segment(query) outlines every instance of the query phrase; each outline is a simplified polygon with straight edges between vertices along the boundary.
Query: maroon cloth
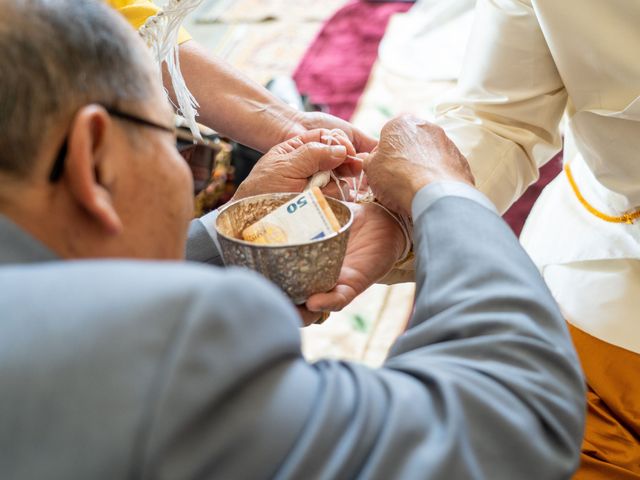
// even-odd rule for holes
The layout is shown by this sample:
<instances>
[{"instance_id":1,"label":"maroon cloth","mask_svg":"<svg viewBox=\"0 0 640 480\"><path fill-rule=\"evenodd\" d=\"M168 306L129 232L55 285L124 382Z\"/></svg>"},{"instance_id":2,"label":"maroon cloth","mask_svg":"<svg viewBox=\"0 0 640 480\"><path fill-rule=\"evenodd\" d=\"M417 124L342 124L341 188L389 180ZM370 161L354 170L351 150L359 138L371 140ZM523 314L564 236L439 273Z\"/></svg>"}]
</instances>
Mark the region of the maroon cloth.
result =
<instances>
[{"instance_id":1,"label":"maroon cloth","mask_svg":"<svg viewBox=\"0 0 640 480\"><path fill-rule=\"evenodd\" d=\"M294 78L300 92L309 96L311 102L328 106L330 113L346 120L350 119L365 88L372 68L377 58L379 44L384 34L391 14L408 11L412 5L407 3L370 3L363 1L355 1L340 9L324 26L306 53L294 74Z\"/></svg>"},{"instance_id":2,"label":"maroon cloth","mask_svg":"<svg viewBox=\"0 0 640 480\"><path fill-rule=\"evenodd\" d=\"M347 120L353 115L360 97L364 91L373 65L377 58L379 44L385 32L390 16L395 13L406 12L413 5L406 3L369 3L365 1L354 1L341 9L326 23L304 56L294 75L299 91L308 95L313 103L328 105L330 113ZM526 191L522 198L507 211L504 218L518 236L534 203L541 191L561 170L562 155L558 155L540 170L540 179Z\"/></svg>"},{"instance_id":3,"label":"maroon cloth","mask_svg":"<svg viewBox=\"0 0 640 480\"><path fill-rule=\"evenodd\" d=\"M540 169L540 176L537 182L530 186L519 200L511 206L511 208L505 213L503 217L510 226L516 235L519 236L526 220L534 204L544 187L560 173L562 169L562 153L560 153Z\"/></svg>"}]
</instances>

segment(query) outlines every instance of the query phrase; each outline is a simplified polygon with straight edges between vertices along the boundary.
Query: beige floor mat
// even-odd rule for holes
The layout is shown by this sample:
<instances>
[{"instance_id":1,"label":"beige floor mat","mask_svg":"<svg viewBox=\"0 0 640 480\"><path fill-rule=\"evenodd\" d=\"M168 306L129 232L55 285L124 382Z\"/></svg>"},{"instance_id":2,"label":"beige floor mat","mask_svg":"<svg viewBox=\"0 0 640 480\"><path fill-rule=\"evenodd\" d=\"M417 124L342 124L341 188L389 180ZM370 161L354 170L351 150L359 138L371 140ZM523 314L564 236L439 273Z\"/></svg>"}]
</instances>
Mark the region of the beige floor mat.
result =
<instances>
[{"instance_id":1,"label":"beige floor mat","mask_svg":"<svg viewBox=\"0 0 640 480\"><path fill-rule=\"evenodd\" d=\"M263 85L273 77L283 75L291 76L309 46L321 28L322 22L311 22L293 23L279 22L231 24L227 26L218 43L213 50L214 54L226 60L254 80Z\"/></svg>"},{"instance_id":2,"label":"beige floor mat","mask_svg":"<svg viewBox=\"0 0 640 480\"><path fill-rule=\"evenodd\" d=\"M323 358L330 358L357 361L372 366L378 366L383 363L391 346L395 340L404 330L412 309L414 293L414 284L399 284L393 286L375 285L362 294L341 312L335 313L321 326L312 326L302 330L303 351L307 359L311 361Z\"/></svg>"},{"instance_id":3,"label":"beige floor mat","mask_svg":"<svg viewBox=\"0 0 640 480\"><path fill-rule=\"evenodd\" d=\"M260 22L267 21L308 22L322 22L326 20L341 7L346 4L348 0L223 0L219 0L201 11L196 20L201 23L217 22L228 23Z\"/></svg>"}]
</instances>

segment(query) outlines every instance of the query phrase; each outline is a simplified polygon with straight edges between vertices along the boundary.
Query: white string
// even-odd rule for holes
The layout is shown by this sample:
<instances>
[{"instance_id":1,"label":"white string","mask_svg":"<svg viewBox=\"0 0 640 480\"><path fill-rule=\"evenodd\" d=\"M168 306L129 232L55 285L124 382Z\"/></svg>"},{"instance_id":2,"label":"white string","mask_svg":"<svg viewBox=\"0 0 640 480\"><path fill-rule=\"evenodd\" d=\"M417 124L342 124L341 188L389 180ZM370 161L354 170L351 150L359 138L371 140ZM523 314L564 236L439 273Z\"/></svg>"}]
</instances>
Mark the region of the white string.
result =
<instances>
[{"instance_id":1,"label":"white string","mask_svg":"<svg viewBox=\"0 0 640 480\"><path fill-rule=\"evenodd\" d=\"M340 182L344 182L346 185L349 192L351 189L351 187L346 179L337 177L333 171L330 171L330 175L338 187L338 188L340 192L341 198L343 201L347 201L347 198L346 198L343 190L340 184Z\"/></svg>"},{"instance_id":2,"label":"white string","mask_svg":"<svg viewBox=\"0 0 640 480\"><path fill-rule=\"evenodd\" d=\"M355 200L357 204L358 198L358 197L364 178L364 170L362 170L360 175L359 180L357 184L356 191Z\"/></svg>"},{"instance_id":3,"label":"white string","mask_svg":"<svg viewBox=\"0 0 640 480\"><path fill-rule=\"evenodd\" d=\"M398 224L402 232L405 241L405 245L399 263L406 261L412 249L412 244L411 223L410 218L394 213L382 204L375 201L375 197L370 187L360 197L360 192L365 176L364 170L362 170L357 183L355 177L352 179L355 190L354 195L354 202L373 203L385 210ZM331 180L335 181L341 194L343 201L346 201L344 193L340 185L341 180L345 182L351 192L351 186L347 180L338 178L333 171L321 171L312 176L308 184L307 189L316 186L322 188L328 184ZM335 129L330 131L328 135L322 136L321 140L325 141L330 146L337 142L336 135L343 132L340 130ZM349 159L360 161L358 157L347 155Z\"/></svg>"},{"instance_id":4,"label":"white string","mask_svg":"<svg viewBox=\"0 0 640 480\"><path fill-rule=\"evenodd\" d=\"M193 135L201 140L201 135L196 122L197 110L200 105L188 89L180 68L178 37L180 29L185 18L202 4L203 0L169 0L159 13L151 17L140 27L139 32L151 50L158 65L160 77L162 74L162 64L166 63L177 102L179 112L184 118Z\"/></svg>"},{"instance_id":5,"label":"white string","mask_svg":"<svg viewBox=\"0 0 640 480\"><path fill-rule=\"evenodd\" d=\"M370 189L360 197L360 191L364 178L364 171L362 171L357 182L354 176L353 180L354 192L346 179L342 179L347 185L350 192L353 192L354 202L358 203L360 201L372 199L373 195ZM335 136L340 133L345 133L340 130L335 129L330 131L328 135L322 136L321 139L329 142L328 145L332 145L334 142L339 143ZM340 179L338 179L331 171L331 178L334 179L340 190L343 200L345 200L342 190L339 184ZM361 159L355 156L347 155L347 158L353 160L360 161ZM328 185L328 179L327 181L323 186ZM322 174L326 172L318 172Z\"/></svg>"},{"instance_id":6,"label":"white string","mask_svg":"<svg viewBox=\"0 0 640 480\"><path fill-rule=\"evenodd\" d=\"M331 146L339 143L335 136L343 132L339 130L334 129L329 132L329 134L321 137L322 140L327 142L327 145ZM346 202L346 198L340 184L341 179L337 177L333 171L329 171L330 177L336 184L340 193L342 200ZM347 183L350 191L350 187L346 181L344 182Z\"/></svg>"},{"instance_id":7,"label":"white string","mask_svg":"<svg viewBox=\"0 0 640 480\"><path fill-rule=\"evenodd\" d=\"M351 186L346 179L342 179L336 176L333 171L321 171L323 172L318 172L312 176L308 183L307 188L317 187L322 188L326 186L332 180L336 183L342 199L343 201L347 201L343 190L340 183L342 180L347 186L349 191L351 191ZM335 136L344 133L340 130L335 129L330 131L327 135L321 136L321 140L327 143L327 145L331 146L339 143ZM357 159L356 157L348 156L348 158L353 158Z\"/></svg>"}]
</instances>

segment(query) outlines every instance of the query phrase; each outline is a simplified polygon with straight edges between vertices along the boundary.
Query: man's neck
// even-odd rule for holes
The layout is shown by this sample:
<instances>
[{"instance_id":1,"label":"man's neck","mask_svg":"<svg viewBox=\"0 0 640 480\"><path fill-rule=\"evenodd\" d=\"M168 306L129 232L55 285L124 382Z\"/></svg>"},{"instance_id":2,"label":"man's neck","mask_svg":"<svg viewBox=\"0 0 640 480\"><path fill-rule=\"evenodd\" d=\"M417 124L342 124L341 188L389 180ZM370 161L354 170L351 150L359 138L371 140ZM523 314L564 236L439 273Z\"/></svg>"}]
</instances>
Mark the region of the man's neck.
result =
<instances>
[{"instance_id":1,"label":"man's neck","mask_svg":"<svg viewBox=\"0 0 640 480\"><path fill-rule=\"evenodd\" d=\"M58 256L65 259L87 257L92 256L88 252L84 253L77 246L91 244L83 239L91 228L83 228L78 226L78 213L73 211L73 207L69 200L62 197L65 193L55 193L51 190L41 185L36 187L32 186L14 184L0 197L0 213L29 235L44 245Z\"/></svg>"}]
</instances>

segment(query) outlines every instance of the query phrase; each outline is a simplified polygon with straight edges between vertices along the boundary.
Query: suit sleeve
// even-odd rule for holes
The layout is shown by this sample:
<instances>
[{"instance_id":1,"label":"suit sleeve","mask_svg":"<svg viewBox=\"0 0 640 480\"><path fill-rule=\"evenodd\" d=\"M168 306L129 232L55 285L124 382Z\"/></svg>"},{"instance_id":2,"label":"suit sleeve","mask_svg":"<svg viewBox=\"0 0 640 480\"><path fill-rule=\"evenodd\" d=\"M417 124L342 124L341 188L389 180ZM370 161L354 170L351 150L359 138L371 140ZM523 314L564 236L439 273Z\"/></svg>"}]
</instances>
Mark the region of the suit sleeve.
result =
<instances>
[{"instance_id":1,"label":"suit sleeve","mask_svg":"<svg viewBox=\"0 0 640 480\"><path fill-rule=\"evenodd\" d=\"M371 369L359 364L329 360L308 364L301 355L296 313L278 290L249 274L230 269L224 286L196 295L188 303L185 322L167 356L165 372L153 397L153 419L145 436L143 478L363 478L372 479L457 478L520 479L568 478L577 465L584 418L584 387L577 360L560 313L537 272L506 225L493 213L469 199L444 197L414 220L417 262L417 299L412 323L382 368Z\"/></svg>"},{"instance_id":2,"label":"suit sleeve","mask_svg":"<svg viewBox=\"0 0 640 480\"><path fill-rule=\"evenodd\" d=\"M186 248L186 260L196 262L220 266L224 265L222 257L218 247L212 238L211 235L200 219L195 219L190 223Z\"/></svg>"},{"instance_id":3,"label":"suit sleeve","mask_svg":"<svg viewBox=\"0 0 640 480\"><path fill-rule=\"evenodd\" d=\"M469 161L479 189L491 199L501 213L505 212L539 176L538 169L561 150L562 142L559 125L567 103L567 93L530 0L478 0L476 8L475 21L458 85L437 107L437 123L442 127Z\"/></svg>"}]
</instances>

